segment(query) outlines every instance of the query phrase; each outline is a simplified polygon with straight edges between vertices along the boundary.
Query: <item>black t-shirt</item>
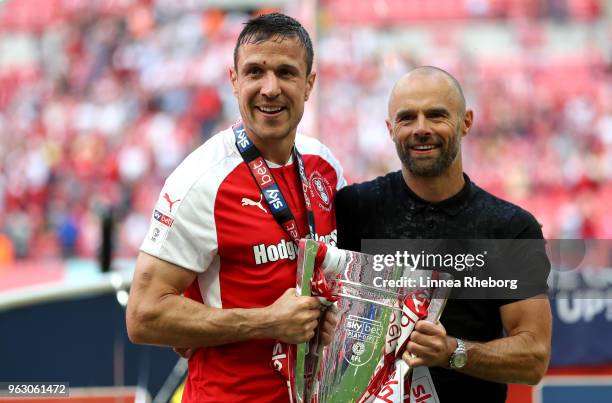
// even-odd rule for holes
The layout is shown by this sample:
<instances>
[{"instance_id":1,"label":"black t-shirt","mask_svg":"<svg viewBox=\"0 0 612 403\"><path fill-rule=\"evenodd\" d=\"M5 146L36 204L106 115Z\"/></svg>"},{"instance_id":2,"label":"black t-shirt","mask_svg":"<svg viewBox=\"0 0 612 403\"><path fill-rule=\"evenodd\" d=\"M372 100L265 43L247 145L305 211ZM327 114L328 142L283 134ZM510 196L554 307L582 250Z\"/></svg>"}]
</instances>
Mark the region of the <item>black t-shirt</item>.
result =
<instances>
[{"instance_id":1,"label":"black t-shirt","mask_svg":"<svg viewBox=\"0 0 612 403\"><path fill-rule=\"evenodd\" d=\"M361 239L543 239L539 223L531 214L517 206L494 196L478 187L464 174L465 184L461 191L449 199L436 203L430 203L418 197L406 184L400 170L364 183L344 187L336 196L338 247L346 249L361 251ZM503 330L499 308L512 300L486 300L454 299L450 298L440 320L449 335L467 340L484 342L503 337ZM507 394L507 385L482 380L452 370L436 367L430 369L441 403L464 401L504 402ZM549 262L543 252L538 258L543 286L537 293L546 292L545 279L548 274Z\"/></svg>"}]
</instances>

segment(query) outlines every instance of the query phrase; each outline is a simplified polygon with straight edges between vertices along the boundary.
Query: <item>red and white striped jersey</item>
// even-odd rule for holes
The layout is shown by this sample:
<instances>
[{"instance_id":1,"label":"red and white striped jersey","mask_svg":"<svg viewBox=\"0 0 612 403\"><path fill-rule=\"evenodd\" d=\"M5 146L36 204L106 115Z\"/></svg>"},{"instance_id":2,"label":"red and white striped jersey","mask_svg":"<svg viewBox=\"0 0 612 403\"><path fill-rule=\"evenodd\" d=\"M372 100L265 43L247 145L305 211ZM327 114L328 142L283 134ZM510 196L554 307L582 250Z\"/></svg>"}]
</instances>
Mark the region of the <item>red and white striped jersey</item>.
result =
<instances>
[{"instance_id":1,"label":"red and white striped jersey","mask_svg":"<svg viewBox=\"0 0 612 403\"><path fill-rule=\"evenodd\" d=\"M198 273L197 278L184 295L215 308L255 308L270 305L287 289L296 286L297 247L273 217L259 189L236 147L234 134L230 128L219 133L189 155L167 179L154 209L149 230L141 247L144 252ZM249 340L249 341L199 349L190 360L188 378L183 397L183 402L234 401L281 402L289 401L284 379L269 365L274 340ZM297 134L296 147L303 157L309 182L310 195L318 239L334 245L337 237L333 201L337 190L345 185L341 167L329 150L317 140ZM292 161L283 167L269 163L275 179L295 217L302 238L309 234L305 203L299 178Z\"/></svg>"}]
</instances>

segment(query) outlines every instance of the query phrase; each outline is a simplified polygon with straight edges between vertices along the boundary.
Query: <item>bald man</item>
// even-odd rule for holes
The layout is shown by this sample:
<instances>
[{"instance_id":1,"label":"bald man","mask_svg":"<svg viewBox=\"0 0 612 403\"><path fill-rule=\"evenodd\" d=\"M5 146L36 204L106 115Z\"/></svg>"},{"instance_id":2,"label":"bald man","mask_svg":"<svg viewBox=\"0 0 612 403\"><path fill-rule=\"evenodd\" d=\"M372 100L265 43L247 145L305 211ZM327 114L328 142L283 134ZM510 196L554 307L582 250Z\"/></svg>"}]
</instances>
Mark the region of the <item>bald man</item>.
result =
<instances>
[{"instance_id":1,"label":"bald man","mask_svg":"<svg viewBox=\"0 0 612 403\"><path fill-rule=\"evenodd\" d=\"M420 67L408 73L397 82L390 96L386 124L402 165L401 170L362 184L348 186L338 193L336 200L339 247L360 251L362 239L543 239L540 226L531 214L517 206L495 197L474 184L463 171L461 149L462 140L469 134L474 118L473 111L467 108L461 87L455 78L443 70L433 67ZM429 367L441 402L480 401L491 403L506 401L507 383L537 384L545 373L549 362L551 335L551 310L546 294L546 279L551 265L542 249L526 258L538 285L531 298L504 300L453 299L454 290L439 323L419 322L411 336L404 359L412 367L423 365Z\"/></svg>"}]
</instances>

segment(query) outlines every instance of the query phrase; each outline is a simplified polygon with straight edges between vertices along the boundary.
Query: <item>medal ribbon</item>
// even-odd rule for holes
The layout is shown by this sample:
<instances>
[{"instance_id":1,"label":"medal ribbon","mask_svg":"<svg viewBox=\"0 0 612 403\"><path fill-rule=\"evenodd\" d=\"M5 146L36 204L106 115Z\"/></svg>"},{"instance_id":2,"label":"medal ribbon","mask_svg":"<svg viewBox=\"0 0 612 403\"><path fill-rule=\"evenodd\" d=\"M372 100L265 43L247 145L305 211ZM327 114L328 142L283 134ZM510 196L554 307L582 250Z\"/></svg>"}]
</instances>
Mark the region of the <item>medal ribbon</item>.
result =
<instances>
[{"instance_id":1,"label":"medal ribbon","mask_svg":"<svg viewBox=\"0 0 612 403\"><path fill-rule=\"evenodd\" d=\"M274 218L289 236L292 241L298 246L300 237L296 220L285 199L267 163L260 152L248 137L242 122L238 122L231 127L235 136L237 148L248 168L259 189L270 209ZM310 237L315 240L315 222L309 195L310 188L303 159L301 155L293 145L292 152L295 167L299 177L306 206L306 211Z\"/></svg>"}]
</instances>

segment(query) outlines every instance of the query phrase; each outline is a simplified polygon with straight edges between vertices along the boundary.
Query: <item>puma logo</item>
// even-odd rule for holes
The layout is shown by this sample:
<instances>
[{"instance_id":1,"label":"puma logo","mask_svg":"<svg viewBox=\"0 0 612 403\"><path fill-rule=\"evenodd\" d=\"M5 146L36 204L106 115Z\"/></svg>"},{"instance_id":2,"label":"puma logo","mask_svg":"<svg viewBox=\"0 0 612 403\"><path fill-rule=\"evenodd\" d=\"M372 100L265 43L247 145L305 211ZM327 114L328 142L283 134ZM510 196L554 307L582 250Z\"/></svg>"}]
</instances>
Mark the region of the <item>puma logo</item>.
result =
<instances>
[{"instance_id":1,"label":"puma logo","mask_svg":"<svg viewBox=\"0 0 612 403\"><path fill-rule=\"evenodd\" d=\"M165 193L163 197L168 202L170 210L170 214L172 211L173 205L177 202L181 200L182 199L178 199L174 201L171 200L169 195L167 194L169 193Z\"/></svg>"},{"instance_id":2,"label":"puma logo","mask_svg":"<svg viewBox=\"0 0 612 403\"><path fill-rule=\"evenodd\" d=\"M265 213L267 213L267 211L262 205L262 201L263 195L260 194L260 201L256 202L246 197L242 198L241 203L242 206L256 206L260 209Z\"/></svg>"}]
</instances>

